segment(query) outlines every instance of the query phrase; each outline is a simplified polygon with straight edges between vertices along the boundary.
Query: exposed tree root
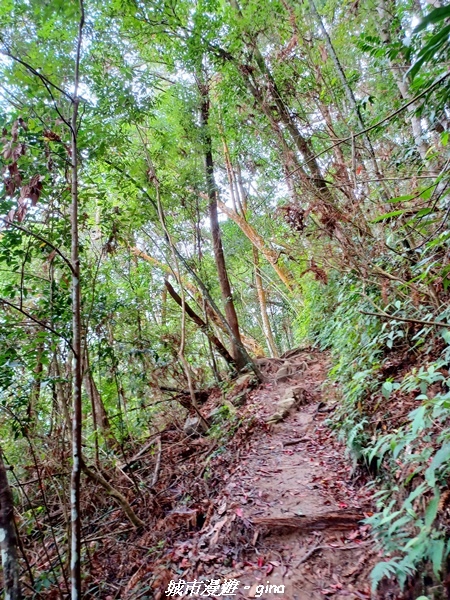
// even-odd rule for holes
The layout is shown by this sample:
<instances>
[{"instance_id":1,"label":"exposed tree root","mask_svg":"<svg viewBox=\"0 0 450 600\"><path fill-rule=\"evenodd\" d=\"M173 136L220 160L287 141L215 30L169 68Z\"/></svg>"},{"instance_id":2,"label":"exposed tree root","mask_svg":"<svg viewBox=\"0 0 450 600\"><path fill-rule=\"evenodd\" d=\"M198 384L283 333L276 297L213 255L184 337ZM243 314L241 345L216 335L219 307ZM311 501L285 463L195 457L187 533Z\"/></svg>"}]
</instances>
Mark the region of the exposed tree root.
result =
<instances>
[{"instance_id":1,"label":"exposed tree root","mask_svg":"<svg viewBox=\"0 0 450 600\"><path fill-rule=\"evenodd\" d=\"M312 531L325 530L346 530L355 528L365 516L361 513L341 511L327 513L317 516L303 516L269 517L254 518L252 521L254 525L258 525L271 530L295 530L301 533L308 533Z\"/></svg>"}]
</instances>

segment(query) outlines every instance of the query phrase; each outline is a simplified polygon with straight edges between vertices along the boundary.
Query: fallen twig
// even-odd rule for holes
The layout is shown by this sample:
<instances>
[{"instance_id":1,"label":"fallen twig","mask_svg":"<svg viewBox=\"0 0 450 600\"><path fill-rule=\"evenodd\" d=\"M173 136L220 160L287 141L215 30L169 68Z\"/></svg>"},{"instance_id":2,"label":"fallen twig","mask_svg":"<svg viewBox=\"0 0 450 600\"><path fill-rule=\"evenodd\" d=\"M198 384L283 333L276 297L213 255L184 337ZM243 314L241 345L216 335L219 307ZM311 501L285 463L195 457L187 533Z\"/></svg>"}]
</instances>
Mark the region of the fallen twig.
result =
<instances>
[{"instance_id":1,"label":"fallen twig","mask_svg":"<svg viewBox=\"0 0 450 600\"><path fill-rule=\"evenodd\" d=\"M308 560L316 551L323 550L348 550L359 549L363 544L359 545L344 546L336 547L324 545L319 545L315 546L303 556L300 560L294 567L295 569Z\"/></svg>"},{"instance_id":2,"label":"fallen twig","mask_svg":"<svg viewBox=\"0 0 450 600\"><path fill-rule=\"evenodd\" d=\"M315 552L320 550L323 549L328 548L327 546L317 545L310 549L298 562L294 567L296 569L302 564L306 562Z\"/></svg>"},{"instance_id":3,"label":"fallen twig","mask_svg":"<svg viewBox=\"0 0 450 600\"><path fill-rule=\"evenodd\" d=\"M301 438L300 438L283 442L283 447L291 446L300 443L308 441L311 441L311 438L305 437Z\"/></svg>"},{"instance_id":4,"label":"fallen twig","mask_svg":"<svg viewBox=\"0 0 450 600\"><path fill-rule=\"evenodd\" d=\"M157 436L159 437L156 440L157 446L157 450L158 452L156 461L155 468L152 479L151 487L155 486L159 478L160 469L161 465L162 447L161 436Z\"/></svg>"}]
</instances>

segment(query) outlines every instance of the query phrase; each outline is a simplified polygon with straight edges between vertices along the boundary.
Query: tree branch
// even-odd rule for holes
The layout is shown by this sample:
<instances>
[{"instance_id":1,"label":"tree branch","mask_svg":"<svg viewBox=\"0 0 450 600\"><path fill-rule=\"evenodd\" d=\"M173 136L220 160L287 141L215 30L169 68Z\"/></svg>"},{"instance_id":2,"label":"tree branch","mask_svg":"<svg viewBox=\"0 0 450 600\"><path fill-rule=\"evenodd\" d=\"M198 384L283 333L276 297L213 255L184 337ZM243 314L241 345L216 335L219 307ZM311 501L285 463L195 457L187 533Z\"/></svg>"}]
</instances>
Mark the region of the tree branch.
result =
<instances>
[{"instance_id":1,"label":"tree branch","mask_svg":"<svg viewBox=\"0 0 450 600\"><path fill-rule=\"evenodd\" d=\"M365 315L374 316L382 318L386 318L390 320L395 320L404 322L408 322L425 325L450 328L450 324L445 323L437 321L429 321L410 318L405 318L399 317L385 313L378 313L360 310L359 311L360 313Z\"/></svg>"},{"instance_id":2,"label":"tree branch","mask_svg":"<svg viewBox=\"0 0 450 600\"><path fill-rule=\"evenodd\" d=\"M43 322L37 319L27 312L18 306L0 297L0 302L14 309L24 315L35 323L41 326L45 329L49 331L65 341L68 345L72 352L74 352L71 342L64 336L51 327L47 325Z\"/></svg>"},{"instance_id":3,"label":"tree branch","mask_svg":"<svg viewBox=\"0 0 450 600\"><path fill-rule=\"evenodd\" d=\"M6 218L0 217L0 220L6 224L26 233L26 234L34 237L47 245L55 251L62 259L68 266L72 273L74 272L73 267L69 259L55 246L44 237L28 229L21 226Z\"/></svg>"},{"instance_id":4,"label":"tree branch","mask_svg":"<svg viewBox=\"0 0 450 600\"><path fill-rule=\"evenodd\" d=\"M352 140L352 139L363 135L385 123L408 108L418 100L426 95L448 78L450 75L450 71L448 71L422 92L406 103L401 107L390 114L373 125L340 140L315 155L311 158L303 162L304 163L286 175L287 178L292 176L310 162L325 154L337 146Z\"/></svg>"}]
</instances>

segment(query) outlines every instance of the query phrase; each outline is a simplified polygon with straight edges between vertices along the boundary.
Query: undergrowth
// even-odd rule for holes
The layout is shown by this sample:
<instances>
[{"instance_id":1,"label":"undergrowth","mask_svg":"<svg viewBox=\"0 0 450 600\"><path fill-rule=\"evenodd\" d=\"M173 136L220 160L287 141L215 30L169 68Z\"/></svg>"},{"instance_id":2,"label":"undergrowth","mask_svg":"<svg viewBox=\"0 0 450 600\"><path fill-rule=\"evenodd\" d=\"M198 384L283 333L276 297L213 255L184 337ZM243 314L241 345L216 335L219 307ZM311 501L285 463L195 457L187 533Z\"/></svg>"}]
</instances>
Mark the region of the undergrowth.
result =
<instances>
[{"instance_id":1,"label":"undergrowth","mask_svg":"<svg viewBox=\"0 0 450 600\"><path fill-rule=\"evenodd\" d=\"M377 510L368 520L383 557L372 571L372 583L374 592L385 578L396 580L401 589L414 587L414 599L427 592L429 598L440 598L450 550L446 509L450 499L449 479L450 473L450 328L398 320L394 317L447 323L450 316L448 307L438 314L425 304L419 306L408 300L383 303L376 289L367 289L350 276L345 278L334 276L326 287L312 279L306 279L304 286L304 325L297 330L299 340L308 337L311 342L332 353L331 379L338 383L342 399L330 424L345 442L356 467L370 470L374 477L372 483ZM380 303L389 319L366 314L380 311Z\"/></svg>"}]
</instances>

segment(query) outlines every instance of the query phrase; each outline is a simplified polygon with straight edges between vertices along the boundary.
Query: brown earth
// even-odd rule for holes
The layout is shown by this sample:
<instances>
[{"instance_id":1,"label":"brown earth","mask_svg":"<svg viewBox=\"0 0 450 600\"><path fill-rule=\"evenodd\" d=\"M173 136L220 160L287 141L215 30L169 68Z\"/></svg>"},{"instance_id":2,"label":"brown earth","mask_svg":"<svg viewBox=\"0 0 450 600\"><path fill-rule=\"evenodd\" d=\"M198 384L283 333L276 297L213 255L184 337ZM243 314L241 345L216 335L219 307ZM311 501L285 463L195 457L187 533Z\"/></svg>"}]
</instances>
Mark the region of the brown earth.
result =
<instances>
[{"instance_id":1,"label":"brown earth","mask_svg":"<svg viewBox=\"0 0 450 600\"><path fill-rule=\"evenodd\" d=\"M328 368L326 356L316 351L302 351L287 361L265 360L263 366L267 381L249 395L244 418L252 417L254 425L237 452L229 473L223 474L223 487L211 502L203 527L186 538L175 543L171 555L166 557L164 568L170 570L170 579L188 581L236 579L241 583L234 598L286 598L294 600L310 600L327 597L338 599L370 598L369 573L377 559L366 527L360 521L371 506L367 490L352 483L351 478L353 468L344 451L324 422L333 408L332 393L321 390ZM271 425L273 413L279 414L278 401L297 395L286 417ZM167 570L163 585L155 591L155 598L166 597ZM268 585L284 585L284 593L265 593Z\"/></svg>"},{"instance_id":2,"label":"brown earth","mask_svg":"<svg viewBox=\"0 0 450 600\"><path fill-rule=\"evenodd\" d=\"M267 381L254 389L251 376L240 379L227 396L226 402L234 411L235 419L224 419L209 436L191 438L184 436L182 423L175 421L160 434L159 452L154 453L149 442L132 462L133 478L143 482L154 479L160 461L160 472L152 488L153 500L134 500L134 506L146 524L144 530L131 530L119 508L107 518L116 520L117 528L108 535L102 534L102 544L96 546L91 561L91 582L102 582L100 596L106 600L158 600L165 597L170 581L201 582L235 580L240 582L235 594L211 593L203 597L220 598L282 598L286 600L347 599L370 599L370 572L378 559L367 528L361 521L371 508L371 498L362 476L354 478L354 466L326 422L333 410L335 403L333 386L323 387L329 365L325 354L312 350L290 352L288 358L259 361ZM206 416L225 402L218 388L201 409ZM265 591L268 585L284 586L284 593L277 593ZM173 593L170 597L202 597L202 595ZM98 598L99 587L96 592L85 597ZM231 406L238 395L237 409Z\"/></svg>"}]
</instances>

